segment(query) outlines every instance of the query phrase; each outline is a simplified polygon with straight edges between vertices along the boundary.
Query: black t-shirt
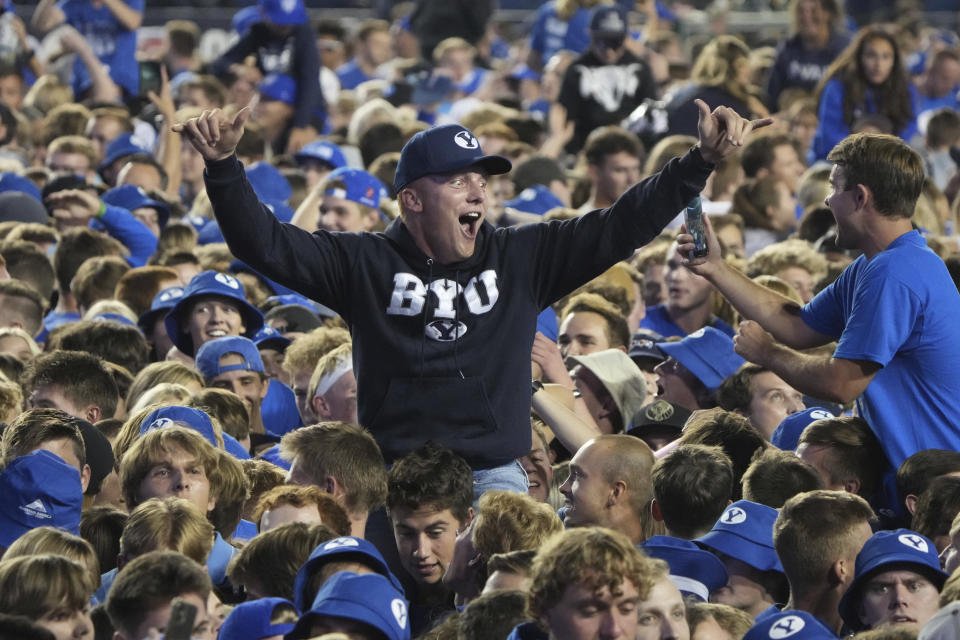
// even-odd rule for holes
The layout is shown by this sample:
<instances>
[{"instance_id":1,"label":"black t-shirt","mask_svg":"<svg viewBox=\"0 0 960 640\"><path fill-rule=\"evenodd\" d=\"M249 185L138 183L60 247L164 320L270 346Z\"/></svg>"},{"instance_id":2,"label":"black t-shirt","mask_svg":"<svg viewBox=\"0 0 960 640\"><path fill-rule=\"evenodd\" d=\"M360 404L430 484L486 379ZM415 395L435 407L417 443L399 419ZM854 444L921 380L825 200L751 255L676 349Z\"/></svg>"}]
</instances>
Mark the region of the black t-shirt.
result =
<instances>
[{"instance_id":1,"label":"black t-shirt","mask_svg":"<svg viewBox=\"0 0 960 640\"><path fill-rule=\"evenodd\" d=\"M565 149L571 153L577 153L582 147L589 133L597 127L609 125L619 125L644 99L656 97L656 85L649 67L646 62L626 51L617 63L612 65L606 64L589 48L585 53L572 63L565 73L558 101L567 111L567 119L575 122L574 136Z\"/></svg>"}]
</instances>

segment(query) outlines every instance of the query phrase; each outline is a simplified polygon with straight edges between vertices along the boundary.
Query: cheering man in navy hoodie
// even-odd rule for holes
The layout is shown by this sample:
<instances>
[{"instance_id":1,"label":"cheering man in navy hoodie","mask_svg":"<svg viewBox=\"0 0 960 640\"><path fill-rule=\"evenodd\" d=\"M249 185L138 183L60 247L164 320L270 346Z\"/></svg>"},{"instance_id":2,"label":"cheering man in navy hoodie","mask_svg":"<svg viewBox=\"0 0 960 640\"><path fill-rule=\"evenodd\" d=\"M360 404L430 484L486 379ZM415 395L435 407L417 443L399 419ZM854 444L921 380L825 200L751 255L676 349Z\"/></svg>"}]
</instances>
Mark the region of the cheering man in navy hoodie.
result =
<instances>
[{"instance_id":1,"label":"cheering man in navy hoodie","mask_svg":"<svg viewBox=\"0 0 960 640\"><path fill-rule=\"evenodd\" d=\"M175 126L206 159L205 184L216 216L232 253L262 274L333 309L345 320L352 334L360 423L374 434L388 464L430 440L445 445L467 460L475 472L475 494L491 488L526 491L526 476L516 460L530 450L530 356L538 313L556 300L605 271L656 236L702 188L715 163L743 142L752 129L769 124L769 120L747 121L725 106L712 111L700 101L699 144L655 175L631 187L611 206L570 220L499 229L486 222L488 175L508 173L512 165L505 157L484 155L474 134L460 125L439 126L416 134L403 148L394 181L402 215L380 233L307 232L279 221L257 198L234 151L250 111L243 109L232 120L216 109Z\"/></svg>"}]
</instances>

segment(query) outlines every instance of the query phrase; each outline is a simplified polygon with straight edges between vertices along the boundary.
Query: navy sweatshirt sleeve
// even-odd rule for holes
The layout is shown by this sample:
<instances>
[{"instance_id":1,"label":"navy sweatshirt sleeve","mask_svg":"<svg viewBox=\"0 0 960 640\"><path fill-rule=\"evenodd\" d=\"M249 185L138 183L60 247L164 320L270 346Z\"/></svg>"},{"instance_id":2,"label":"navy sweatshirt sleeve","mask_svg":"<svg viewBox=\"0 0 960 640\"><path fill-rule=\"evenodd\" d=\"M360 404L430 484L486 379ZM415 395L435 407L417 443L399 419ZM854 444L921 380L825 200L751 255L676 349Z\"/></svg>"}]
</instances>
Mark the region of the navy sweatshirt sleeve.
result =
<instances>
[{"instance_id":1,"label":"navy sweatshirt sleeve","mask_svg":"<svg viewBox=\"0 0 960 640\"><path fill-rule=\"evenodd\" d=\"M208 163L204 173L207 191L222 233L232 252L237 258L252 266L264 275L329 307L341 315L345 315L347 307L345 300L349 290L347 275L350 265L344 239L354 234L334 234L322 231L312 234L290 224L282 223L260 202L246 178L242 165L235 155L223 161Z\"/></svg>"},{"instance_id":2,"label":"navy sweatshirt sleeve","mask_svg":"<svg viewBox=\"0 0 960 640\"><path fill-rule=\"evenodd\" d=\"M292 123L294 127L304 127L310 125L314 117L314 112L323 106L322 97L319 82L320 66L316 43L309 25L301 25L297 30L295 40L295 76L297 91L295 110Z\"/></svg>"},{"instance_id":3,"label":"navy sweatshirt sleeve","mask_svg":"<svg viewBox=\"0 0 960 640\"><path fill-rule=\"evenodd\" d=\"M541 307L545 307L602 273L616 262L629 258L635 250L654 239L703 188L714 166L704 160L697 147L681 157L672 159L662 170L631 187L609 208L591 212L571 220L554 222L518 228L517 233L537 233L536 247L532 257L534 295Z\"/></svg>"}]
</instances>

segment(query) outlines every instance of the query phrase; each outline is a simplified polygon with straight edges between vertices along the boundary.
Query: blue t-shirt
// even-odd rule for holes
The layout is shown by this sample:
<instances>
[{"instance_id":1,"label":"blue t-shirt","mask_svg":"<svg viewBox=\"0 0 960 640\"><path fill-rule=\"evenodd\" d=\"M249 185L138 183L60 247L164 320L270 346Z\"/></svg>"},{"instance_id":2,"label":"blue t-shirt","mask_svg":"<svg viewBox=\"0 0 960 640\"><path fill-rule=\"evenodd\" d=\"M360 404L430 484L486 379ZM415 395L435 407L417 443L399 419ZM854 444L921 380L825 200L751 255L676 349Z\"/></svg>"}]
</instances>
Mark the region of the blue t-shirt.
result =
<instances>
[{"instance_id":1,"label":"blue t-shirt","mask_svg":"<svg viewBox=\"0 0 960 640\"><path fill-rule=\"evenodd\" d=\"M680 336L682 337L688 335L683 329L673 322L668 313L665 304L648 307L646 315L639 325L640 329L647 329L655 332L664 337ZM713 318L712 322L708 325L717 329L732 338L735 333L732 327L719 318Z\"/></svg>"},{"instance_id":2,"label":"blue t-shirt","mask_svg":"<svg viewBox=\"0 0 960 640\"><path fill-rule=\"evenodd\" d=\"M261 415L265 430L271 435L280 436L304 425L297 407L295 393L288 386L277 380L271 379L266 396L261 403Z\"/></svg>"},{"instance_id":3,"label":"blue t-shirt","mask_svg":"<svg viewBox=\"0 0 960 640\"><path fill-rule=\"evenodd\" d=\"M61 0L58 6L64 13L66 22L76 28L84 37L98 59L108 67L110 78L132 96L139 92L139 67L135 56L137 35L135 31L128 30L105 5L95 9L90 0ZM78 58L74 63L72 87L77 96L92 85L86 68ZM146 0L123 0L132 9L143 12Z\"/></svg>"},{"instance_id":4,"label":"blue t-shirt","mask_svg":"<svg viewBox=\"0 0 960 640\"><path fill-rule=\"evenodd\" d=\"M960 342L960 333L957 328L960 317L960 296L942 260L926 246L924 239L914 230L897 238L887 249L868 260L863 255L845 269L839 278L803 308L802 319L817 332L840 338L834 356L838 358L873 361L882 367L857 401L858 412L868 423L878 438L894 468L917 451L933 448L960 451Z\"/></svg>"},{"instance_id":5,"label":"blue t-shirt","mask_svg":"<svg viewBox=\"0 0 960 640\"><path fill-rule=\"evenodd\" d=\"M561 20L557 15L555 2L551 1L542 5L537 12L530 36L530 45L532 49L540 54L541 63L545 65L554 54L561 50L569 50L579 54L586 50L590 43L589 28L590 10L581 8L576 11L569 21Z\"/></svg>"}]
</instances>

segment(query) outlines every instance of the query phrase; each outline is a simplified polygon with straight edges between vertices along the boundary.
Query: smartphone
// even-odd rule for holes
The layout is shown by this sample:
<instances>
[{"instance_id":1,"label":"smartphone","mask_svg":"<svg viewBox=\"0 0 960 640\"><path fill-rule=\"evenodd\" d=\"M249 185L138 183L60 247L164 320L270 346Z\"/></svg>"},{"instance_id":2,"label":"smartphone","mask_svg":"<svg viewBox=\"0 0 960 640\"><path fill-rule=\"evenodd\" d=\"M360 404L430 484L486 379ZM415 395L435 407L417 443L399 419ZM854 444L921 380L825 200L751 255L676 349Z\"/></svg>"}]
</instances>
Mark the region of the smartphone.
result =
<instances>
[{"instance_id":1,"label":"smartphone","mask_svg":"<svg viewBox=\"0 0 960 640\"><path fill-rule=\"evenodd\" d=\"M690 259L705 257L709 252L707 243L704 216L702 209L701 199L698 195L687 205L685 215L685 223L687 231L693 237L694 243L694 248L691 252Z\"/></svg>"},{"instance_id":2,"label":"smartphone","mask_svg":"<svg viewBox=\"0 0 960 640\"><path fill-rule=\"evenodd\" d=\"M177 597L173 602L169 619L164 636L164 640L190 640L193 633L197 612L196 606Z\"/></svg>"},{"instance_id":3,"label":"smartphone","mask_svg":"<svg viewBox=\"0 0 960 640\"><path fill-rule=\"evenodd\" d=\"M139 96L148 96L150 92L160 94L162 79L160 67L161 62L157 61L139 61L138 65L139 69Z\"/></svg>"}]
</instances>

